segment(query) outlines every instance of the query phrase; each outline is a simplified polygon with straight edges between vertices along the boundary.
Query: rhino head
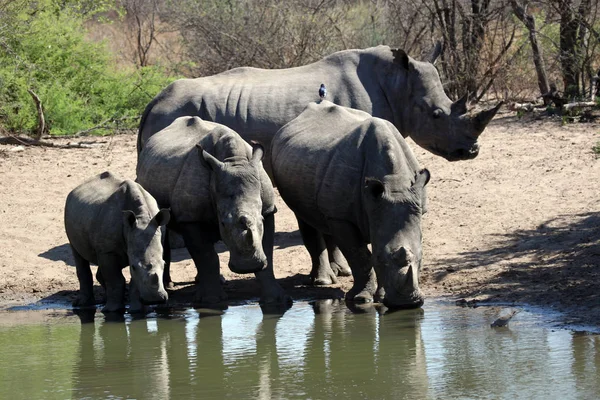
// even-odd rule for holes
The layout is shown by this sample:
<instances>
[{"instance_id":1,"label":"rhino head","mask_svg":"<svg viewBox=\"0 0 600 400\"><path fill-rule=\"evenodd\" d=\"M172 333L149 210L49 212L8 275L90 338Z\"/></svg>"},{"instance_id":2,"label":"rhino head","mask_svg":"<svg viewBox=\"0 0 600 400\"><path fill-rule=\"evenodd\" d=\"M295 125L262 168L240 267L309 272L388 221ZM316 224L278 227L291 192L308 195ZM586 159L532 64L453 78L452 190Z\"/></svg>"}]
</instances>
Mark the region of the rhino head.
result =
<instances>
[{"instance_id":1,"label":"rhino head","mask_svg":"<svg viewBox=\"0 0 600 400\"><path fill-rule=\"evenodd\" d=\"M366 178L363 194L363 199L369 220L371 242L372 246L372 262L377 275L378 285L377 300L382 301L389 308L403 308L420 307L423 303L424 299L419 287L419 275L421 267L422 251L421 217L424 212L425 185L429 182L430 175L428 169L424 169L419 172L410 186L399 184L403 180L395 175L388 175L382 180L371 178Z\"/></svg>"},{"instance_id":2,"label":"rhino head","mask_svg":"<svg viewBox=\"0 0 600 400\"><path fill-rule=\"evenodd\" d=\"M435 54L429 61L423 62L412 59L402 50L392 50L394 57L394 65L398 66L405 73L407 90L401 96L397 114L401 118L396 124L401 133L405 136L409 136L420 146L435 154L443 157L450 161L466 160L475 158L478 154L479 150L478 138L502 105L502 101L493 108L476 113L468 113L467 105L468 93L454 103L447 97L438 73L433 64L435 60Z\"/></svg>"},{"instance_id":3,"label":"rhino head","mask_svg":"<svg viewBox=\"0 0 600 400\"><path fill-rule=\"evenodd\" d=\"M262 244L263 230L261 187L259 169L262 168L261 161L264 151L261 145L253 144L253 151L250 160L245 156L238 156L226 158L223 162L204 150L201 150L201 157L211 170L211 196L215 205L221 238L229 248L230 253L229 268L235 273L251 273L261 271L267 267L267 258L263 250Z\"/></svg>"},{"instance_id":4,"label":"rhino head","mask_svg":"<svg viewBox=\"0 0 600 400\"><path fill-rule=\"evenodd\" d=\"M162 237L162 231L171 218L168 209L161 209L154 217L150 218L145 215L141 215L129 210L123 211L124 225L124 234L127 245L127 253L130 265L130 271L132 279L137 285L142 303L149 304L163 303L168 299L168 295L164 287L162 278L164 269Z\"/></svg>"}]
</instances>

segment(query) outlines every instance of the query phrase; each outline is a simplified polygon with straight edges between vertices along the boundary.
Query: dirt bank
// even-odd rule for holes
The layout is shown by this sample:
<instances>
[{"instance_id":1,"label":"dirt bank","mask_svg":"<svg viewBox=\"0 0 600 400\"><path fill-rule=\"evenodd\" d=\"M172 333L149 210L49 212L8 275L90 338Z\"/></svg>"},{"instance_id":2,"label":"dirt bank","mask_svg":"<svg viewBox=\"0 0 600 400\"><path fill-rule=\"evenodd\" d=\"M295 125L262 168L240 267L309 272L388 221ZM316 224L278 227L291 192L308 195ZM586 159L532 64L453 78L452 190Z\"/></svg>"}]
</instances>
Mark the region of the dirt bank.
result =
<instances>
[{"instance_id":1,"label":"dirt bank","mask_svg":"<svg viewBox=\"0 0 600 400\"><path fill-rule=\"evenodd\" d=\"M429 187L429 211L424 220L424 267L422 273L422 288L428 296L446 296L450 299L461 298L546 305L565 311L565 322L583 322L600 326L600 163L591 149L600 139L599 124L578 124L562 125L557 121L519 121L511 114L504 114L495 119L481 138L482 151L474 161L451 163L427 153L411 143L417 157L433 174ZM91 148L67 149L29 147L21 151L12 151L15 146L0 146L0 214L2 221L0 232L0 308L43 300L67 302L73 297L78 285L62 222L64 200L70 190L89 176L109 169L122 177L135 177L135 135L122 135L88 140L94 144ZM311 288L306 286L310 264L308 254L302 246L293 215L278 198L277 230L275 254L276 275L296 299L341 296L351 285L351 278L344 278L331 287ZM184 300L189 296L195 271L184 250L177 250L172 271L175 282L181 282L173 297ZM258 297L258 286L222 267L222 273L228 281L226 289L233 300ZM222 264L226 266L227 252L221 249Z\"/></svg>"}]
</instances>

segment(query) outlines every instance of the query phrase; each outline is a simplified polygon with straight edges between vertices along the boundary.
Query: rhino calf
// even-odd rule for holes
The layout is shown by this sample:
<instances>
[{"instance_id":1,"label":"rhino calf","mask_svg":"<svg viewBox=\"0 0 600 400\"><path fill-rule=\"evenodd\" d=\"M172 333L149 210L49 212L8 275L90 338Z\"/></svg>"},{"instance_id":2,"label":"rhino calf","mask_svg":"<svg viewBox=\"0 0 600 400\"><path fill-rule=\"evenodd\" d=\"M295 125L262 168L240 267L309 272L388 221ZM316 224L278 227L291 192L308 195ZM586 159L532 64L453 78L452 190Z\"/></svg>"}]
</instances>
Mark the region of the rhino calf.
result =
<instances>
[{"instance_id":1,"label":"rhino calf","mask_svg":"<svg viewBox=\"0 0 600 400\"><path fill-rule=\"evenodd\" d=\"M129 265L131 274L130 291L130 311L140 311L143 303L147 304L164 302L169 298L163 286L162 275L164 267L161 228L168 223L170 216L169 211L164 209L159 210L156 200L137 183L130 180L120 180L109 172L105 172L83 183L70 192L66 201L64 217L66 232L75 259L77 275L80 285L80 291L73 305L79 307L94 306L95 302L93 291L93 280L90 263L98 264L97 278L106 291L107 300L102 312L118 312L124 310L125 280L121 270Z\"/></svg>"},{"instance_id":2,"label":"rhino calf","mask_svg":"<svg viewBox=\"0 0 600 400\"><path fill-rule=\"evenodd\" d=\"M326 243L324 237L330 235L348 261L354 278L354 285L346 296L347 300L362 302L381 300L388 307L418 307L424 302L418 283L422 254L421 218L425 208L425 186L429 180L429 171L420 168L417 161L400 133L390 122L372 116L364 112L335 105L327 100L319 104L311 103L300 115L281 129L273 139L271 151L274 181L284 201L296 214L305 245L311 256L314 268L328 263ZM367 246L368 242L372 244L372 255Z\"/></svg>"},{"instance_id":3,"label":"rhino calf","mask_svg":"<svg viewBox=\"0 0 600 400\"><path fill-rule=\"evenodd\" d=\"M172 220L168 227L181 234L198 271L195 304L219 303L227 298L219 278L220 267L218 255L214 248L215 242L222 239L229 249L230 255L229 267L235 273L255 273L262 290L261 299L262 303L287 303L291 300L275 280L272 263L274 232L274 215L275 211L273 187L261 163L263 148L258 145L251 146L232 130L220 124L204 121L197 117L180 117L165 129L152 136L145 144L138 157L137 179L156 199L161 206L171 208ZM169 276L165 273L165 281L170 280Z\"/></svg>"}]
</instances>

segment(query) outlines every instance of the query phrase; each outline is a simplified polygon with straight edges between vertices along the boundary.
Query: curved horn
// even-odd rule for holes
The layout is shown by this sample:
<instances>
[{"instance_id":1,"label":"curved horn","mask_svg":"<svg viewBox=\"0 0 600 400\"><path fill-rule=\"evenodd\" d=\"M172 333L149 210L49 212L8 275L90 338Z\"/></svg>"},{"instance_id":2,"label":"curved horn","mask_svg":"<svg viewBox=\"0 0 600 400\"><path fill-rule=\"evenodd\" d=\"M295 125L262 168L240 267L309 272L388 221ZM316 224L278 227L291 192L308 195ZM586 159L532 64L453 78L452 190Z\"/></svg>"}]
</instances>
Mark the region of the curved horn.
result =
<instances>
[{"instance_id":1,"label":"curved horn","mask_svg":"<svg viewBox=\"0 0 600 400\"><path fill-rule=\"evenodd\" d=\"M475 116L473 120L475 130L476 134L481 134L487 125L493 118L496 114L501 106L503 105L503 101L502 101L491 109L482 111Z\"/></svg>"},{"instance_id":2,"label":"curved horn","mask_svg":"<svg viewBox=\"0 0 600 400\"><path fill-rule=\"evenodd\" d=\"M458 115L462 115L466 113L467 111L467 102L469 95L468 91L465 95L451 105L451 114Z\"/></svg>"},{"instance_id":3,"label":"curved horn","mask_svg":"<svg viewBox=\"0 0 600 400\"><path fill-rule=\"evenodd\" d=\"M443 45L442 43L439 39L435 44L428 57L423 61L426 61L432 64L436 64L435 63L443 51Z\"/></svg>"}]
</instances>

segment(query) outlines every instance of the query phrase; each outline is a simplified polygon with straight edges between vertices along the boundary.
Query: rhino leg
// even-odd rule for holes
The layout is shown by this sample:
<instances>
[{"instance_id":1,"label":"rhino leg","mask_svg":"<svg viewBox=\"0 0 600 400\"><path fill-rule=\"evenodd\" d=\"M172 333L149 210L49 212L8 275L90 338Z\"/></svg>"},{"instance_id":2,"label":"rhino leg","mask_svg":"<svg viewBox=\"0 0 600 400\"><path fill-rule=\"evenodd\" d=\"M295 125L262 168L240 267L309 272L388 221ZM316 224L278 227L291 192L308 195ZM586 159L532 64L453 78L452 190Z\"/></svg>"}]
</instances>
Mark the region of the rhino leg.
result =
<instances>
[{"instance_id":1,"label":"rhino leg","mask_svg":"<svg viewBox=\"0 0 600 400\"><path fill-rule=\"evenodd\" d=\"M372 301L377 288L376 276L371 266L371 253L357 228L352 224L341 221L329 221L332 231L332 235L336 243L347 260L351 268L354 280L354 284L350 291L346 293L346 300L363 303Z\"/></svg>"},{"instance_id":2,"label":"rhino leg","mask_svg":"<svg viewBox=\"0 0 600 400\"><path fill-rule=\"evenodd\" d=\"M226 294L220 282L220 264L218 255L214 248L216 234L209 228L204 230L202 225L197 223L182 223L180 229L186 246L195 264L197 271L196 283L197 287L194 302L196 304L217 304L227 299Z\"/></svg>"},{"instance_id":3,"label":"rhino leg","mask_svg":"<svg viewBox=\"0 0 600 400\"><path fill-rule=\"evenodd\" d=\"M113 255L107 254L101 254L98 258L98 268L105 283L106 293L106 303L102 310L104 312L123 312L125 309L125 302L124 304L126 282L122 272L122 267L119 262L118 258Z\"/></svg>"},{"instance_id":4,"label":"rhino leg","mask_svg":"<svg viewBox=\"0 0 600 400\"><path fill-rule=\"evenodd\" d=\"M96 302L93 292L93 278L89 262L85 259L71 246L76 266L76 271L80 286L80 289L77 297L72 304L75 307L87 307L94 306Z\"/></svg>"},{"instance_id":5,"label":"rhino leg","mask_svg":"<svg viewBox=\"0 0 600 400\"><path fill-rule=\"evenodd\" d=\"M336 276L351 276L352 272L346 260L343 255L339 249L335 244L332 237L328 235L324 235L324 238L327 245L327 249L329 258L329 262L332 270Z\"/></svg>"},{"instance_id":6,"label":"rhino leg","mask_svg":"<svg viewBox=\"0 0 600 400\"><path fill-rule=\"evenodd\" d=\"M171 252L170 237L169 228L164 230L165 233L163 241L163 259L165 263L164 267L163 276L163 285L166 290L173 290L174 286L170 273L171 256Z\"/></svg>"},{"instance_id":7,"label":"rhino leg","mask_svg":"<svg viewBox=\"0 0 600 400\"><path fill-rule=\"evenodd\" d=\"M98 268L96 274L96 279L100 284L102 288L106 291L106 284L100 268Z\"/></svg>"},{"instance_id":8,"label":"rhino leg","mask_svg":"<svg viewBox=\"0 0 600 400\"><path fill-rule=\"evenodd\" d=\"M312 267L310 275L313 285L328 285L337 283L337 278L330 265L328 256L327 247L323 235L317 230L305 222L297 216L298 224L301 235L306 248L310 255L312 263Z\"/></svg>"},{"instance_id":9,"label":"rhino leg","mask_svg":"<svg viewBox=\"0 0 600 400\"><path fill-rule=\"evenodd\" d=\"M144 307L142 303L139 289L136 281L132 278L129 284L129 302L130 306L129 311L131 313L138 313L144 311Z\"/></svg>"},{"instance_id":10,"label":"rhino leg","mask_svg":"<svg viewBox=\"0 0 600 400\"><path fill-rule=\"evenodd\" d=\"M274 213L264 216L264 230L262 242L263 250L267 258L268 265L266 269L255 273L256 278L261 288L261 295L260 304L288 304L292 303L292 299L279 284L274 277L273 266L273 251L275 224L274 221Z\"/></svg>"}]
</instances>

